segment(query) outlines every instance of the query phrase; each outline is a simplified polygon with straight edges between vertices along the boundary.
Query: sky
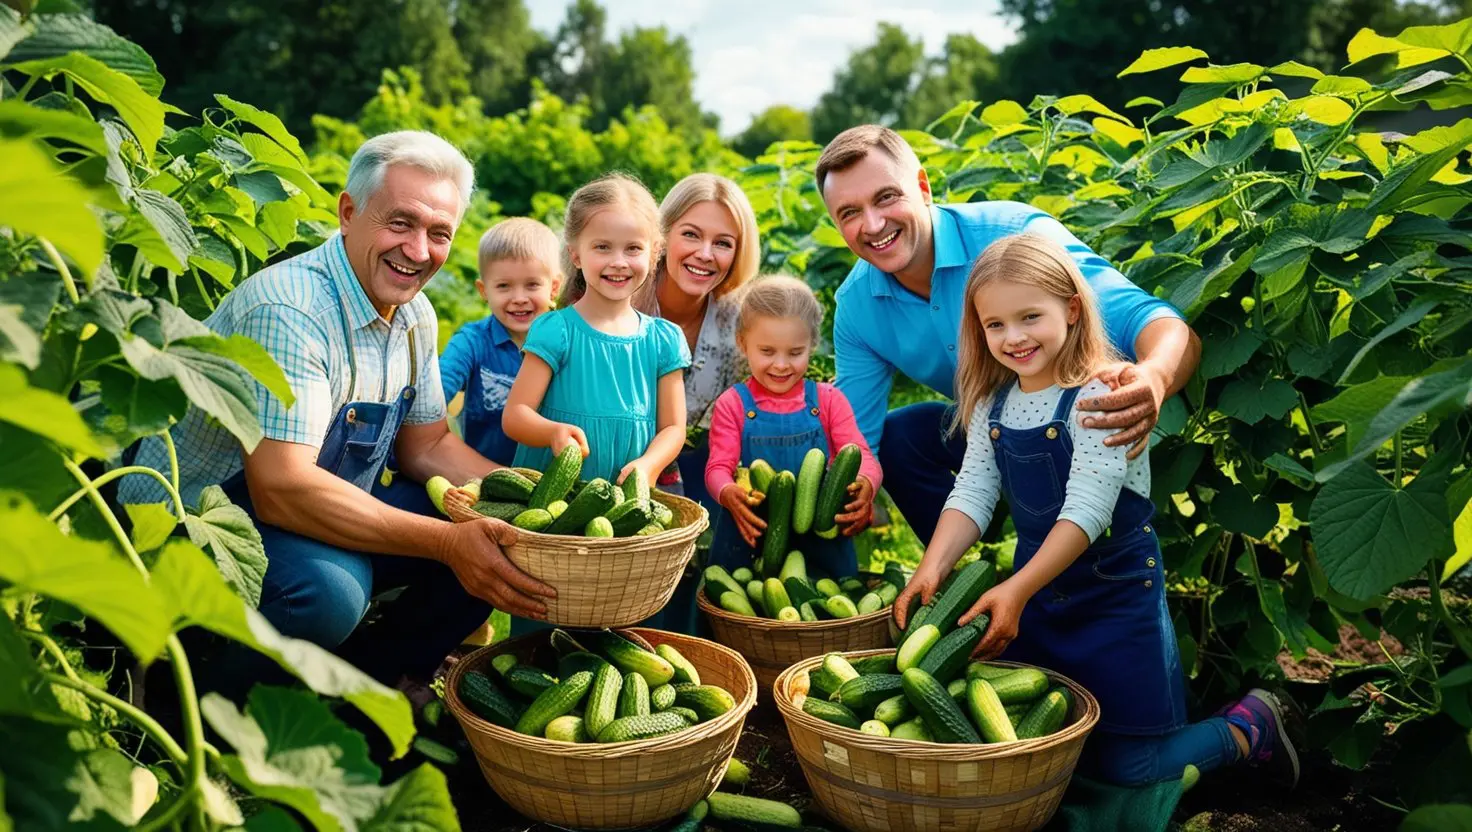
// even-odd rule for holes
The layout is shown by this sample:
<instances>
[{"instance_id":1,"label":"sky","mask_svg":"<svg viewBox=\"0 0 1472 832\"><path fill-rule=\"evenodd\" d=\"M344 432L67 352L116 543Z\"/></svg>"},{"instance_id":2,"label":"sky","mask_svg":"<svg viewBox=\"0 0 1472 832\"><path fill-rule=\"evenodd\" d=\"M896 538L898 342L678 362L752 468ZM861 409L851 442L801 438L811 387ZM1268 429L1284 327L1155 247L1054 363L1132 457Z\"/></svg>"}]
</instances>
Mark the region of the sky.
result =
<instances>
[{"instance_id":1,"label":"sky","mask_svg":"<svg viewBox=\"0 0 1472 832\"><path fill-rule=\"evenodd\" d=\"M997 0L697 0L604 0L610 37L633 26L665 25L672 33L685 36L691 47L695 73L695 96L704 109L721 116L720 133L731 136L745 128L755 114L777 103L809 110L831 85L834 72L844 65L851 52L874 42L878 22L899 23L911 37L922 36L928 55L940 52L947 34L966 31L996 51L1015 40L1015 33L997 14ZM565 0L528 0L534 28L553 33L565 15Z\"/></svg>"}]
</instances>

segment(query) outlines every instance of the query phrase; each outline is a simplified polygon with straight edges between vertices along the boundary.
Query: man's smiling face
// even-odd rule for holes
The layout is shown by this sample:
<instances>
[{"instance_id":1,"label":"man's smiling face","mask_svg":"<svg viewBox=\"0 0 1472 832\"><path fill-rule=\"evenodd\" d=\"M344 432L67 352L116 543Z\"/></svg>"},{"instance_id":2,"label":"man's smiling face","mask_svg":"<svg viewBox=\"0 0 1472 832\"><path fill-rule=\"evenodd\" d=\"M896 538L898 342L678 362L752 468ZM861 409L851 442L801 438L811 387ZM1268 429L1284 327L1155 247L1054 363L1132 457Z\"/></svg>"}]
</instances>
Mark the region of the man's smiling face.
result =
<instances>
[{"instance_id":1,"label":"man's smiling face","mask_svg":"<svg viewBox=\"0 0 1472 832\"><path fill-rule=\"evenodd\" d=\"M929 184L922 169L891 158L880 149L871 149L862 159L846 168L829 172L824 183L823 198L836 225L852 252L886 273L900 274L925 254L931 244L931 227L929 209Z\"/></svg>"},{"instance_id":2,"label":"man's smiling face","mask_svg":"<svg viewBox=\"0 0 1472 832\"><path fill-rule=\"evenodd\" d=\"M455 182L409 165L389 165L378 190L357 206L346 192L339 199L339 217L348 259L358 280L375 309L387 319L394 309L411 301L447 259L459 217L460 195Z\"/></svg>"}]
</instances>

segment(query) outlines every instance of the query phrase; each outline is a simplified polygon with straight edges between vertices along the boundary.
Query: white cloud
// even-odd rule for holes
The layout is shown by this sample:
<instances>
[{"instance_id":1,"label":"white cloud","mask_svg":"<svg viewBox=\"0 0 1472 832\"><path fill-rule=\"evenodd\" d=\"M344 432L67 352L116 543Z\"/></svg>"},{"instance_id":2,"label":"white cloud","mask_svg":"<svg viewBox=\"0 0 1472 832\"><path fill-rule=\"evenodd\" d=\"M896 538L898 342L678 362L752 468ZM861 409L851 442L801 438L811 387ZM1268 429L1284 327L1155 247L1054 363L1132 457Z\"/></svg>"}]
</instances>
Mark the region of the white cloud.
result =
<instances>
[{"instance_id":1,"label":"white cloud","mask_svg":"<svg viewBox=\"0 0 1472 832\"><path fill-rule=\"evenodd\" d=\"M1016 39L1014 33L997 14L996 0L911 0L899 3L864 0L743 0L734 3L699 0L671 3L654 0L605 0L611 34L636 25L666 25L673 33L685 35L691 46L696 77L695 96L704 108L720 115L722 133L733 134L745 128L752 116L769 106L783 103L805 109L813 106L852 51L872 43L879 22L899 23L911 37L921 37L929 54L940 50L948 33L968 32L996 51ZM530 5L534 27L551 33L561 21L567 4L561 0L533 0Z\"/></svg>"}]
</instances>

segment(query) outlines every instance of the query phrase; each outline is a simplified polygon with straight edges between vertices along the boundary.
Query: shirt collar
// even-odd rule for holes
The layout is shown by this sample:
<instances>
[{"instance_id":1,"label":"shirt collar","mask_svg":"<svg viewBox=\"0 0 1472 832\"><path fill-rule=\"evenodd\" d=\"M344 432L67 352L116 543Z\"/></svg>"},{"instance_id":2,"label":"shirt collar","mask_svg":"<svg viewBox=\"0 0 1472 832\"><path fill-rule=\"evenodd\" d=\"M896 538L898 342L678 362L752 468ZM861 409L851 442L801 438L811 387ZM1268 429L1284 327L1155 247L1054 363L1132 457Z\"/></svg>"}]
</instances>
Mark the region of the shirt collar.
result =
<instances>
[{"instance_id":1,"label":"shirt collar","mask_svg":"<svg viewBox=\"0 0 1472 832\"><path fill-rule=\"evenodd\" d=\"M502 323L493 315L489 317L489 328L491 339L494 345L500 347L513 342L512 336Z\"/></svg>"},{"instance_id":2,"label":"shirt collar","mask_svg":"<svg viewBox=\"0 0 1472 832\"><path fill-rule=\"evenodd\" d=\"M935 259L932 275L944 268L952 268L966 265L968 260L956 218L938 205L932 204L930 208L933 246ZM896 279L890 274L871 266L875 274L871 282L871 294L875 297L893 297Z\"/></svg>"},{"instance_id":3,"label":"shirt collar","mask_svg":"<svg viewBox=\"0 0 1472 832\"><path fill-rule=\"evenodd\" d=\"M324 245L327 253L326 260L328 270L337 290L350 328L354 330L362 329L383 318L370 302L347 257L344 240L339 230ZM405 308L400 308L395 316L395 323L402 315Z\"/></svg>"}]
</instances>

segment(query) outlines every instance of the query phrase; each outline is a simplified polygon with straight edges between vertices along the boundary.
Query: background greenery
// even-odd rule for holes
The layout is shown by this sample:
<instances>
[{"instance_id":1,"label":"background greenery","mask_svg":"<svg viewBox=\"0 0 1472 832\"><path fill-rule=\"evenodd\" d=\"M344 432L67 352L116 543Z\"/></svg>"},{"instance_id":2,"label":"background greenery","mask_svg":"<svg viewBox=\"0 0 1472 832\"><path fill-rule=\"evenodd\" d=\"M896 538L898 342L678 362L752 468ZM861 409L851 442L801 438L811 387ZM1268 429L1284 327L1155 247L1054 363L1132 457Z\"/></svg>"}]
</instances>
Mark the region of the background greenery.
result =
<instances>
[{"instance_id":1,"label":"background greenery","mask_svg":"<svg viewBox=\"0 0 1472 832\"><path fill-rule=\"evenodd\" d=\"M611 166L636 171L659 194L687 171L712 168L736 177L759 211L765 268L802 274L828 301L852 262L812 187L818 144L785 135L744 157L696 118L645 101L610 112L593 97L529 82L526 104L497 113L477 97L428 91L421 68L373 68L365 100L314 119L305 146L271 109L293 118L267 85L178 107L153 55L84 14L46 3L27 17L0 5L0 379L0 773L0 828L99 827L386 828L457 825L441 773L427 763L388 783L375 761L408 749L415 731L406 700L320 650L278 635L254 611L266 558L249 519L214 489L193 507L176 500L118 511L107 500L123 448L201 406L251 448L257 440L254 382L288 397L280 372L256 344L215 336L198 322L239 279L330 234L345 157L365 135L402 127L433 128L467 150L486 182L433 295L448 328L484 311L465 299L475 237L500 216L525 212L555 222L568 189ZM1016 199L1053 212L1137 283L1181 308L1205 341L1202 367L1185 393L1169 402L1153 442L1154 487L1175 620L1197 705L1214 704L1356 634L1373 652L1339 658L1325 679L1293 688L1311 710L1312 743L1349 769L1382 768L1389 783L1377 797L1408 812L1407 830L1436 810L1466 823L1472 806L1472 617L1460 573L1472 557L1472 482L1467 445L1472 399L1472 118L1472 18L1444 26L1355 32L1325 71L1304 60L1225 61L1192 46L1130 53L1111 67L1120 89L1161 91L1126 102L1046 86L1006 99L959 87L936 118L908 132L943 200ZM197 693L183 636L206 632L265 653L321 696L262 686L243 704ZM899 522L866 538L877 559L914 557ZM135 700L139 671L157 660L169 696ZM257 9L270 27L293 6ZM1389 132L1421 118L1439 126ZM180 6L171 20L208 14ZM902 385L896 400L925 394Z\"/></svg>"}]
</instances>

